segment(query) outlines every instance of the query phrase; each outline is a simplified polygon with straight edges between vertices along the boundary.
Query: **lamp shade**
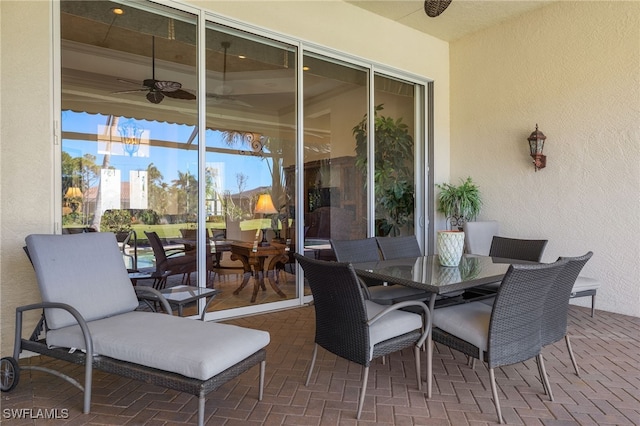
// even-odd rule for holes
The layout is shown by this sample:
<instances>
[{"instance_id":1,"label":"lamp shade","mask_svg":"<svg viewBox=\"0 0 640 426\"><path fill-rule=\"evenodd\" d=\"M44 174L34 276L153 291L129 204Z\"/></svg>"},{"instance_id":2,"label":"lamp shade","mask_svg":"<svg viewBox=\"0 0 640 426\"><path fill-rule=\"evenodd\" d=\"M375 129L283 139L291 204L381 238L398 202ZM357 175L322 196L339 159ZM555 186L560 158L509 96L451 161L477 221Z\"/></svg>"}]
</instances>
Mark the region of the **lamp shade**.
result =
<instances>
[{"instance_id":1,"label":"lamp shade","mask_svg":"<svg viewBox=\"0 0 640 426\"><path fill-rule=\"evenodd\" d=\"M65 198L69 199L74 198L82 198L83 195L79 187L69 187L65 194Z\"/></svg>"},{"instance_id":2,"label":"lamp shade","mask_svg":"<svg viewBox=\"0 0 640 426\"><path fill-rule=\"evenodd\" d=\"M268 214L274 214L278 212L274 205L270 194L263 194L259 196L255 209L255 213Z\"/></svg>"}]
</instances>

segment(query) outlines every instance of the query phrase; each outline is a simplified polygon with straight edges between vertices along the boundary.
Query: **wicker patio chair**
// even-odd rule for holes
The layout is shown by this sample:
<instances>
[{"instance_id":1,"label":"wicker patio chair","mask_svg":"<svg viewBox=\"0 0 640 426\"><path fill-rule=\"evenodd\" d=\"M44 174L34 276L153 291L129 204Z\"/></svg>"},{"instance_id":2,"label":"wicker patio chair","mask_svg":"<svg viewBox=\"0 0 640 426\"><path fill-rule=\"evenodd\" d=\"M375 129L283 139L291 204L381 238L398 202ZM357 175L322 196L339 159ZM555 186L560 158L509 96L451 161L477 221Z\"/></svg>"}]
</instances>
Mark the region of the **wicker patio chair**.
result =
<instances>
[{"instance_id":1,"label":"wicker patio chair","mask_svg":"<svg viewBox=\"0 0 640 426\"><path fill-rule=\"evenodd\" d=\"M436 309L434 313L432 336L434 341L459 351L471 357L485 361L489 370L492 393L499 422L503 423L494 372L495 368L522 362L535 357L540 369L545 392L551 394L541 353L542 345L541 333L546 295L568 261L563 260L550 264L511 265L502 282L492 307L480 302L475 302Z\"/></svg>"},{"instance_id":2,"label":"wicker patio chair","mask_svg":"<svg viewBox=\"0 0 640 426\"><path fill-rule=\"evenodd\" d=\"M415 235L410 236L396 237L376 237L377 244L384 260L412 257L418 257L423 255ZM406 300L417 300L428 301L432 294L428 292L417 292L421 290L413 289L413 292L407 296L403 297L394 298L394 302ZM439 295L438 294L437 299L450 299L464 293L464 291L457 291L455 292Z\"/></svg>"},{"instance_id":3,"label":"wicker patio chair","mask_svg":"<svg viewBox=\"0 0 640 426\"><path fill-rule=\"evenodd\" d=\"M422 256L423 255L415 235L410 236L394 237L376 237L376 241L382 255L383 259L393 259Z\"/></svg>"},{"instance_id":4,"label":"wicker patio chair","mask_svg":"<svg viewBox=\"0 0 640 426\"><path fill-rule=\"evenodd\" d=\"M370 364L372 360L412 346L414 350L417 386L421 390L420 348L424 343L431 325L431 319L427 305L418 301L408 301L388 306L375 303L364 299L359 282L352 265L348 263L312 259L296 253L294 256L303 269L313 295L316 323L314 350L305 385L309 385L319 346L340 357L364 366L364 372L356 419L360 418L365 397ZM422 310L422 315L399 310L408 306L419 306Z\"/></svg>"},{"instance_id":5,"label":"wicker patio chair","mask_svg":"<svg viewBox=\"0 0 640 426\"><path fill-rule=\"evenodd\" d=\"M520 239L494 236L490 247L489 256L513 259L536 262L540 262L548 240Z\"/></svg>"},{"instance_id":6,"label":"wicker patio chair","mask_svg":"<svg viewBox=\"0 0 640 426\"><path fill-rule=\"evenodd\" d=\"M489 256L493 257L525 261L528 262L540 262L545 248L548 241L546 240L522 239L493 236L489 252ZM481 298L485 296L484 303L489 304L493 304L493 299L500 285L500 281L479 286L471 291L482 294Z\"/></svg>"},{"instance_id":7,"label":"wicker patio chair","mask_svg":"<svg viewBox=\"0 0 640 426\"><path fill-rule=\"evenodd\" d=\"M557 278L555 283L550 289L547 295L544 305L544 314L542 320L542 334L541 332L542 346L544 347L557 342L564 338L570 358L576 373L580 377L579 369L570 343L570 339L567 333L567 327L568 311L570 296L575 282L577 278L584 266L592 256L593 252L589 252L584 255L577 257L560 257L559 260L566 260L567 264ZM549 394L551 400L553 400L553 395Z\"/></svg>"},{"instance_id":8,"label":"wicker patio chair","mask_svg":"<svg viewBox=\"0 0 640 426\"><path fill-rule=\"evenodd\" d=\"M382 281L364 278L358 278L367 286L368 298L374 302L387 305L407 300L427 300L430 294L421 290L395 284L393 285L388 285ZM378 245L375 238L365 238L367 239L345 240L337 240L331 239L330 242L337 261L354 263L365 262L376 262L380 260Z\"/></svg>"},{"instance_id":9,"label":"wicker patio chair","mask_svg":"<svg viewBox=\"0 0 640 426\"><path fill-rule=\"evenodd\" d=\"M149 292L162 299L161 293L151 288L134 288L130 281L114 233L87 233L62 235L30 235L26 238L27 250L35 271L42 302L16 308L15 344L13 357L2 358L3 377L12 378L12 382L2 382L2 391L10 391L18 382L20 368L49 372L69 382L84 392L84 414L90 413L93 368L198 396L198 425L204 425L205 403L206 395L255 365L260 364L259 397L262 400L266 353L265 348L271 339L268 332L225 324L201 321L170 315L136 310L139 304L136 292ZM19 366L17 361L22 351L28 351L85 366L84 386L74 379L60 372L39 366ZM39 309L43 312L40 320L28 339L22 337L23 313ZM163 304L170 311L165 299Z\"/></svg>"}]
</instances>

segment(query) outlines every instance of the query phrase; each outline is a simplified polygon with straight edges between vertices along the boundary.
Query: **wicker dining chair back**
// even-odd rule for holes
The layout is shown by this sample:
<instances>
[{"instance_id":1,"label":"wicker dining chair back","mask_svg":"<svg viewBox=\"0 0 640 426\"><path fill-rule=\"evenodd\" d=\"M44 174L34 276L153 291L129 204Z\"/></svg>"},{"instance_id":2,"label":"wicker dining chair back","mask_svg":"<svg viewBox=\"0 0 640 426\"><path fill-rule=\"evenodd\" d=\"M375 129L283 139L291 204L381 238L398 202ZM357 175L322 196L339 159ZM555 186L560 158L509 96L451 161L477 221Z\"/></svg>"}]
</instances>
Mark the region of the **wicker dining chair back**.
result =
<instances>
[{"instance_id":1,"label":"wicker dining chair back","mask_svg":"<svg viewBox=\"0 0 640 426\"><path fill-rule=\"evenodd\" d=\"M330 242L335 255L338 262L351 262L355 263L376 261L380 260L380 256L377 243L375 238L364 238L366 239L346 240L339 240L331 239Z\"/></svg>"},{"instance_id":2,"label":"wicker dining chair back","mask_svg":"<svg viewBox=\"0 0 640 426\"><path fill-rule=\"evenodd\" d=\"M321 261L316 261L303 256L295 256L303 269L313 296L316 319L316 329L315 342L325 349L341 357L365 366L369 366L370 360L368 355L369 339L366 323L367 319L363 298L355 271L349 263Z\"/></svg>"},{"instance_id":3,"label":"wicker dining chair back","mask_svg":"<svg viewBox=\"0 0 640 426\"><path fill-rule=\"evenodd\" d=\"M541 334L542 321L544 314L545 296L554 284L565 265L566 261L559 261L552 264L511 265L500 286L493 306L489 328L486 362L490 368L522 362L538 355L542 347Z\"/></svg>"},{"instance_id":4,"label":"wicker dining chair back","mask_svg":"<svg viewBox=\"0 0 640 426\"><path fill-rule=\"evenodd\" d=\"M577 257L560 257L559 260L563 259L568 261L566 266L548 293L544 306L544 311L542 333L542 345L545 346L557 342L565 337L567 330L567 323L569 302L572 289L577 278L584 266L594 253L589 252L584 255Z\"/></svg>"},{"instance_id":5,"label":"wicker dining chair back","mask_svg":"<svg viewBox=\"0 0 640 426\"><path fill-rule=\"evenodd\" d=\"M377 244L384 260L422 256L422 251L414 234L409 236L395 237L376 237Z\"/></svg>"},{"instance_id":6,"label":"wicker dining chair back","mask_svg":"<svg viewBox=\"0 0 640 426\"><path fill-rule=\"evenodd\" d=\"M570 358L577 376L580 376L580 371L570 343L570 338L567 331L569 301L571 297L572 290L577 278L584 266L592 256L594 254L590 251L584 255L576 257L561 257L557 260L566 260L567 264L557 278L555 283L550 289L547 295L544 305L544 313L542 321L541 336L541 343L543 347L557 342L564 338Z\"/></svg>"},{"instance_id":7,"label":"wicker dining chair back","mask_svg":"<svg viewBox=\"0 0 640 426\"><path fill-rule=\"evenodd\" d=\"M391 304L409 300L427 300L431 294L424 291L404 286L398 284L394 285L385 285L384 281L373 279L375 278L358 278L368 288L366 298L381 304ZM376 238L365 238L367 239L347 240L330 240L336 259L340 262L350 262L354 263L363 262L376 262L380 260L380 254Z\"/></svg>"},{"instance_id":8,"label":"wicker dining chair back","mask_svg":"<svg viewBox=\"0 0 640 426\"><path fill-rule=\"evenodd\" d=\"M512 259L536 262L540 262L548 240L541 240L523 239L509 238L494 236L490 248L489 256Z\"/></svg>"}]
</instances>

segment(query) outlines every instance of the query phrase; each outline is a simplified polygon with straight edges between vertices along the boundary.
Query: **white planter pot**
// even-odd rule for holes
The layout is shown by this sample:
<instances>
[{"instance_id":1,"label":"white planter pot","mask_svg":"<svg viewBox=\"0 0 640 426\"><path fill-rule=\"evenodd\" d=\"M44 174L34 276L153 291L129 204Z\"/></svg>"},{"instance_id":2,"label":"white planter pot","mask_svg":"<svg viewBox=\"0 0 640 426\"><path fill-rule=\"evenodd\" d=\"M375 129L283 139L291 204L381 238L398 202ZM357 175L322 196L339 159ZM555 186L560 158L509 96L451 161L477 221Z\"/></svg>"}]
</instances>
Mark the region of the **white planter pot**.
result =
<instances>
[{"instance_id":1,"label":"white planter pot","mask_svg":"<svg viewBox=\"0 0 640 426\"><path fill-rule=\"evenodd\" d=\"M438 231L437 236L437 246L440 264L443 266L449 266L454 267L459 265L463 253L464 243L464 232L458 231Z\"/></svg>"}]
</instances>

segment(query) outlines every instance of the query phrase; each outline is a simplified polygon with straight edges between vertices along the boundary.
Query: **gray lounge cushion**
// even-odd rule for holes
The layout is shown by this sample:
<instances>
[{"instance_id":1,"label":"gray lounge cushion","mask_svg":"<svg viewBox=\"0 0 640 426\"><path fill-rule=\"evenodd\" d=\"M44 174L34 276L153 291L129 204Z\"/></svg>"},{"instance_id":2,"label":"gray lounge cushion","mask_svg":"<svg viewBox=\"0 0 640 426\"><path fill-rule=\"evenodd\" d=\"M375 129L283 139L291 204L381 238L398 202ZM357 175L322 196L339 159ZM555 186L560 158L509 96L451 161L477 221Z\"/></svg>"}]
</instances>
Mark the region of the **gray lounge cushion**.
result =
<instances>
[{"instance_id":1,"label":"gray lounge cushion","mask_svg":"<svg viewBox=\"0 0 640 426\"><path fill-rule=\"evenodd\" d=\"M267 345L271 339L268 332L230 325L195 320L158 313L135 311L111 317L89 322L89 327L93 339L94 353L129 362L176 373L189 377L205 380L212 377L246 358ZM78 325L47 331L47 343L51 346L84 349L84 341Z\"/></svg>"},{"instance_id":2,"label":"gray lounge cushion","mask_svg":"<svg viewBox=\"0 0 640 426\"><path fill-rule=\"evenodd\" d=\"M488 334L490 318L491 318L492 306L479 302L468 303L446 307L434 310L433 319L433 326L458 337L476 346L482 351L486 351L488 344Z\"/></svg>"},{"instance_id":3,"label":"gray lounge cushion","mask_svg":"<svg viewBox=\"0 0 640 426\"><path fill-rule=\"evenodd\" d=\"M386 314L380 319L375 322L369 327L370 349L370 357L372 357L374 345L394 337L422 328L422 319L420 315L404 311L396 310ZM367 319L369 320L390 306L387 305L381 305L365 299L365 307L367 315Z\"/></svg>"},{"instance_id":4,"label":"gray lounge cushion","mask_svg":"<svg viewBox=\"0 0 640 426\"><path fill-rule=\"evenodd\" d=\"M38 284L43 302L67 303L79 311L87 322L135 310L138 306L138 301L126 269L123 258L114 233L85 233L64 235L30 235L25 239L32 263L38 277ZM61 309L46 309L47 327L55 329L77 324L72 315Z\"/></svg>"}]
</instances>

